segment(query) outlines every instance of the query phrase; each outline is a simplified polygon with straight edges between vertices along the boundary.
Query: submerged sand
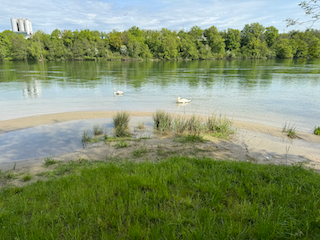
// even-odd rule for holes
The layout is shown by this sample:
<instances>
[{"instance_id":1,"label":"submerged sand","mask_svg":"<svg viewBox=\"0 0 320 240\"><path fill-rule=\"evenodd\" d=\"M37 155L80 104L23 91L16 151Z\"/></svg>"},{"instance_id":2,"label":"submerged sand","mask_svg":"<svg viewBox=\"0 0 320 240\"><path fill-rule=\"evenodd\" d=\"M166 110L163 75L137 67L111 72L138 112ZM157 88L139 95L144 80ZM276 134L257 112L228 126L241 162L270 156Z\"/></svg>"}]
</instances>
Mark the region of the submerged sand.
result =
<instances>
[{"instance_id":1,"label":"submerged sand","mask_svg":"<svg viewBox=\"0 0 320 240\"><path fill-rule=\"evenodd\" d=\"M116 148L115 143L111 143L107 144L102 142L94 144L74 152L65 153L53 156L57 160L64 162L81 158L92 160L106 160L117 157L123 159L128 159L136 161L141 161L148 159L152 161L156 161L176 154L194 157L208 157L216 159L227 159L241 161L248 161L256 163L267 163L282 164L303 163L316 169L320 169L320 137L307 132L298 132L298 136L302 139L289 139L282 131L282 129L259 124L235 121L234 126L237 130L235 136L228 140L221 140L209 137L206 143L186 144L176 143L171 136L159 138L145 139L138 142L133 141L129 143L131 147L123 148ZM42 115L9 120L4 121L0 121L0 133L4 133L8 132L41 125L57 123L74 120L87 119L110 118L117 112L115 111L110 112L96 111L94 112L73 112ZM45 157L39 158L13 162L0 162L0 168L3 171L12 170L15 162L16 164L14 172L18 174L25 172L29 172L33 174L49 170L43 166ZM133 152L142 146L146 147L147 153L141 157L137 158L133 157ZM148 117L152 116L152 112L130 112L131 117ZM14 180L13 185L23 185L24 183L20 180ZM33 181L37 180L36 176Z\"/></svg>"}]
</instances>

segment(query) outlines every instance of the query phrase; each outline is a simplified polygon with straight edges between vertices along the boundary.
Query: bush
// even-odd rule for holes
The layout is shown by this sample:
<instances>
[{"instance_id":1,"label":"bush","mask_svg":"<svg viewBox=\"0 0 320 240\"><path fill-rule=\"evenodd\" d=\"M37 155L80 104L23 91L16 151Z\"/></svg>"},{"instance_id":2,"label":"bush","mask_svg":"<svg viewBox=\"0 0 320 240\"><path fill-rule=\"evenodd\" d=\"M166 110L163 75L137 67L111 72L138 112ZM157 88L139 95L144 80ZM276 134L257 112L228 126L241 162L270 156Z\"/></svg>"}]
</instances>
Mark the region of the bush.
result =
<instances>
[{"instance_id":1,"label":"bush","mask_svg":"<svg viewBox=\"0 0 320 240\"><path fill-rule=\"evenodd\" d=\"M314 129L314 134L316 135L320 135L320 126L316 127Z\"/></svg>"}]
</instances>

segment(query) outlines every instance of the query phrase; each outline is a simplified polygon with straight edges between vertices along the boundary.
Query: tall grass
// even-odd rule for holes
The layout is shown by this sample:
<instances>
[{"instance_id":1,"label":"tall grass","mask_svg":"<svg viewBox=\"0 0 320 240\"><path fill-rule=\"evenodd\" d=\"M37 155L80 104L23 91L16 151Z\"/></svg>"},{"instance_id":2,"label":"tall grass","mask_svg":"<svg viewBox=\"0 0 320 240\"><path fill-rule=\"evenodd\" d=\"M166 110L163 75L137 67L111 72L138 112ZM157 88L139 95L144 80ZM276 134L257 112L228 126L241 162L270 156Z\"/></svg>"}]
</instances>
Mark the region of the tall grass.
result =
<instances>
[{"instance_id":1,"label":"tall grass","mask_svg":"<svg viewBox=\"0 0 320 240\"><path fill-rule=\"evenodd\" d=\"M217 137L228 138L230 134L234 134L234 130L232 129L233 121L227 118L222 116L218 116L214 115L207 117L205 121L203 121L203 118L199 116L193 115L191 117L187 116L183 116L179 115L175 116L160 110L158 110L153 117L154 123L154 127L161 132L168 132L172 131L173 133L178 134L190 135L199 136L205 133L209 133Z\"/></svg>"},{"instance_id":2,"label":"tall grass","mask_svg":"<svg viewBox=\"0 0 320 240\"><path fill-rule=\"evenodd\" d=\"M208 116L206 120L206 131L209 132L218 137L222 137L227 138L229 135L234 133L234 131L232 128L233 124L233 120L229 119L225 116L219 115L220 116L212 115L210 116Z\"/></svg>"},{"instance_id":3,"label":"tall grass","mask_svg":"<svg viewBox=\"0 0 320 240\"><path fill-rule=\"evenodd\" d=\"M119 111L121 112L117 112L115 116L113 116L113 118L114 132L116 137L123 137L130 136L129 127L128 127L130 119L129 113L125 111Z\"/></svg>"},{"instance_id":4,"label":"tall grass","mask_svg":"<svg viewBox=\"0 0 320 240\"><path fill-rule=\"evenodd\" d=\"M43 182L39 181L28 186L10 188L0 192L1 213L0 217L1 223L0 234L2 239L149 239L320 239L319 217L320 201L320 175L313 171L304 169L300 166L257 165L245 162L217 161L210 159L192 159L185 157L172 157L157 164L146 162L135 164L131 162L113 163L98 163L84 168L67 176Z\"/></svg>"},{"instance_id":5,"label":"tall grass","mask_svg":"<svg viewBox=\"0 0 320 240\"><path fill-rule=\"evenodd\" d=\"M93 132L95 136L98 135L102 135L103 133L103 127L99 124L94 124L92 128L93 128Z\"/></svg>"},{"instance_id":6,"label":"tall grass","mask_svg":"<svg viewBox=\"0 0 320 240\"><path fill-rule=\"evenodd\" d=\"M153 114L154 128L160 132L161 133L166 133L170 131L171 127L172 120L172 116L168 113L165 112L161 110L157 110L155 114Z\"/></svg>"}]
</instances>

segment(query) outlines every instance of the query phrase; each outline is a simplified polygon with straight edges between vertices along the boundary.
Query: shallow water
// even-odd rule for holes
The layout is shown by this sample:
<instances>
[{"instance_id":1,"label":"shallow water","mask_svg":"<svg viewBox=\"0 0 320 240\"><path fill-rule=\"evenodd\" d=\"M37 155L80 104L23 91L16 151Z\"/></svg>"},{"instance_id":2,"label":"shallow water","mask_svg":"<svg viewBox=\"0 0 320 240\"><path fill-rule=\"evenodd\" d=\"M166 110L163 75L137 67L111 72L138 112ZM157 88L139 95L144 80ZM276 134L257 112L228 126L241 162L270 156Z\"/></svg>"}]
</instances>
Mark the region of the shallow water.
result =
<instances>
[{"instance_id":1,"label":"shallow water","mask_svg":"<svg viewBox=\"0 0 320 240\"><path fill-rule=\"evenodd\" d=\"M201 61L179 62L47 62L43 63L35 62L5 62L0 64L0 121L9 119L42 114L74 111L119 110L142 111L154 111L158 108L173 112L181 112L202 114L221 113L238 120L259 123L282 128L285 122L290 122L296 125L298 130L310 132L316 124L320 124L320 60L307 61L287 60L243 60L241 61ZM185 106L175 104L178 96L185 98L189 98L193 101ZM124 91L126 95L114 97L113 88Z\"/></svg>"},{"instance_id":2,"label":"shallow water","mask_svg":"<svg viewBox=\"0 0 320 240\"><path fill-rule=\"evenodd\" d=\"M76 151L84 147L83 146L81 141L83 132L87 130L92 133L92 126L97 124L103 127L108 136L112 135L113 128L112 119L108 118L103 119L81 120L71 121L47 125L43 125L31 128L0 134L0 162L8 162L49 156L64 153ZM136 138L143 137L152 137L153 135L152 128L154 127L150 117L133 117L130 122L130 130L134 133ZM135 131L135 129L138 125L138 123L144 123L146 129L143 131Z\"/></svg>"}]
</instances>

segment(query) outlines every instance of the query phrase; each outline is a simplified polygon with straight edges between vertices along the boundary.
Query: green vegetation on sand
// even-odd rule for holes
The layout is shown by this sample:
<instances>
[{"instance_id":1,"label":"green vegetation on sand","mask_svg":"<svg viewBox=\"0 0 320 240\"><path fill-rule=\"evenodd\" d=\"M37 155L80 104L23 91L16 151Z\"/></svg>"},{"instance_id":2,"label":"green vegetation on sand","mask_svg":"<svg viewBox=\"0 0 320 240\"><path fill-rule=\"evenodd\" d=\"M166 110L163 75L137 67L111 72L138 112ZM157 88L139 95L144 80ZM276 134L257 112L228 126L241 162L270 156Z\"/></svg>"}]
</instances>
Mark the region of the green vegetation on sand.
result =
<instances>
[{"instance_id":1,"label":"green vegetation on sand","mask_svg":"<svg viewBox=\"0 0 320 240\"><path fill-rule=\"evenodd\" d=\"M0 192L0 234L2 239L173 239L320 239L319 211L320 207L320 175L313 171L297 166L260 165L243 162L215 161L211 159L190 159L186 157L173 157L158 163L144 162L139 164L128 162L111 163L99 162L88 165L84 160L84 167L58 179L49 180L45 182L39 181L23 188L17 187L5 189Z\"/></svg>"}]
</instances>

